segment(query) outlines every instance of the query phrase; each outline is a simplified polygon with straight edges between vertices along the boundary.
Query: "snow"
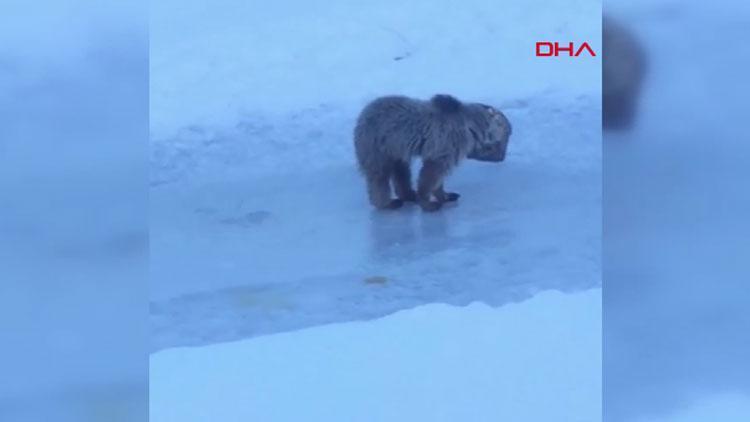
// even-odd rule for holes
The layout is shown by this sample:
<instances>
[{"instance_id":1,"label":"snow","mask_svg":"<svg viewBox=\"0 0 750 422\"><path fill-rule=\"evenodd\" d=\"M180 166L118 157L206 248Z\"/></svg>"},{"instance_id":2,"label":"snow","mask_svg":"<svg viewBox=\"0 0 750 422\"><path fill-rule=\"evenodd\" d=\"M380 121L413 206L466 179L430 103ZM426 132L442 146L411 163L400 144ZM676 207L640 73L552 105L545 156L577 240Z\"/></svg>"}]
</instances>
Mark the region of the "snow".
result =
<instances>
[{"instance_id":1,"label":"snow","mask_svg":"<svg viewBox=\"0 0 750 422\"><path fill-rule=\"evenodd\" d=\"M285 113L326 103L357 105L376 96L393 93L424 97L445 90L462 97L497 100L518 98L551 90L562 90L567 93L599 95L599 59L544 60L534 56L535 42L553 39L589 43L598 51L600 43L600 2L591 0L526 0L500 1L470 0L450 9L428 0L404 2L393 0L352 2L345 0L318 2L291 0L268 2L233 0L165 0L151 4L151 129L154 140L168 138L187 126L233 126L245 116L257 113Z\"/></svg>"},{"instance_id":2,"label":"snow","mask_svg":"<svg viewBox=\"0 0 750 422\"><path fill-rule=\"evenodd\" d=\"M579 293L544 292L523 303L494 308L476 302L463 308L439 304L425 305L371 321L334 324L229 343L193 348L176 348L152 354L150 361L150 421L294 421L298 420L345 421L544 421L559 420L585 422L601 420L601 289L594 289Z\"/></svg>"},{"instance_id":3,"label":"snow","mask_svg":"<svg viewBox=\"0 0 750 422\"><path fill-rule=\"evenodd\" d=\"M601 203L600 58L545 60L533 56L536 40L585 41L600 50L600 5L595 0L494 2L470 0L453 9L437 7L433 1L325 2L278 1L271 4L232 0L178 2L170 0L151 4L151 78L150 313L152 332L150 403L152 420L365 420L601 420L601 346L600 273ZM515 131L503 164L466 162L450 176L445 188L462 194L458 204L429 215L412 205L388 214L371 209L353 156L352 131L358 112L372 98L393 93L425 98L441 92L497 106L510 118Z\"/></svg>"},{"instance_id":4,"label":"snow","mask_svg":"<svg viewBox=\"0 0 750 422\"><path fill-rule=\"evenodd\" d=\"M433 302L463 305L476 301L498 306L527 299L544 290L579 291L599 286L601 221L600 58L545 60L534 56L534 42L545 39L586 40L598 52L600 44L600 4L596 1L493 2L471 0L450 11L427 1L325 2L278 1L272 4L227 0L219 2L157 2L151 6L151 180L150 249L152 350L229 341L329 323L370 319ZM357 115L366 102L379 95L398 93L424 98L439 92L496 105L507 114L515 129L504 164L466 162L449 177L446 188L463 194L458 204L428 216L412 205L393 213L375 213L367 202L362 179L356 170L351 135ZM367 283L373 277L384 277L385 283Z\"/></svg>"}]
</instances>

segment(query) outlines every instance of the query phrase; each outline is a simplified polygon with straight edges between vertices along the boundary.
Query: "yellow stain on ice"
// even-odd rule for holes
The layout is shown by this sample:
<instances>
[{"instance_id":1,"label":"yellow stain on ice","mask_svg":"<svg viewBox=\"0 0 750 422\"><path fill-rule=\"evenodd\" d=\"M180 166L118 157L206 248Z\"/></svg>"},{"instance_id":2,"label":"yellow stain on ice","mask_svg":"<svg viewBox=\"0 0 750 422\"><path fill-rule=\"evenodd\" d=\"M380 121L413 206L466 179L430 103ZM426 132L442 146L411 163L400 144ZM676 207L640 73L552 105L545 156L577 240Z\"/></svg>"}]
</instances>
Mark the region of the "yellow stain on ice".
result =
<instances>
[{"instance_id":1,"label":"yellow stain on ice","mask_svg":"<svg viewBox=\"0 0 750 422\"><path fill-rule=\"evenodd\" d=\"M236 306L243 308L257 308L265 310L289 310L294 308L293 303L279 293L259 292L239 292L235 294L233 300Z\"/></svg>"}]
</instances>

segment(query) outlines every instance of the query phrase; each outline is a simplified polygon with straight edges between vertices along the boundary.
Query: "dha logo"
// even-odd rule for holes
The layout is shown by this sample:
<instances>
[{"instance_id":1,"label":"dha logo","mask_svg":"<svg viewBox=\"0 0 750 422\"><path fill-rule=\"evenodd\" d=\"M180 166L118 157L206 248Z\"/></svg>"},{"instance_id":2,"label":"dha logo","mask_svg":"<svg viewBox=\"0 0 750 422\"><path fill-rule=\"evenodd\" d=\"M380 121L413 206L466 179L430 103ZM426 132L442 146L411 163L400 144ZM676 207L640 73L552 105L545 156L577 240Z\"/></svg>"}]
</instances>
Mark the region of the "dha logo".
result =
<instances>
[{"instance_id":1,"label":"dha logo","mask_svg":"<svg viewBox=\"0 0 750 422\"><path fill-rule=\"evenodd\" d=\"M588 52L591 57L595 57L597 55L586 41L575 50L573 42L569 42L567 47L561 47L558 42L536 42L536 56L539 57L552 57L550 56L558 57L561 52L567 52L569 57L579 57L584 51Z\"/></svg>"}]
</instances>

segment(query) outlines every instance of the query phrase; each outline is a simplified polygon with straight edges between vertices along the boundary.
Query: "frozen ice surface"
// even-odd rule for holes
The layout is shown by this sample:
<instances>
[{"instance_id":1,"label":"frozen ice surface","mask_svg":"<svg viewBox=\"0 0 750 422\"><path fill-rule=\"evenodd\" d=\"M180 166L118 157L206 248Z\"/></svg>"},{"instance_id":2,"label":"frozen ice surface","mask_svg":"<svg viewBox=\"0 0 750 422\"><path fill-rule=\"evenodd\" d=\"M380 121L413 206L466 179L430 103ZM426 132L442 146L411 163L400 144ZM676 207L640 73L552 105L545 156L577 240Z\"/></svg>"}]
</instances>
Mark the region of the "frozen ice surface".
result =
<instances>
[{"instance_id":1,"label":"frozen ice surface","mask_svg":"<svg viewBox=\"0 0 750 422\"><path fill-rule=\"evenodd\" d=\"M598 133L592 121L598 108L585 99L568 105L568 110L555 112L548 104L507 110L517 127L506 162L499 165L467 163L447 181L448 188L463 194L457 205L429 215L412 205L392 213L374 212L367 203L364 187L350 154L343 154L340 163L319 169L304 165L304 153L314 154L317 149L311 146L287 154L300 163L256 175L222 173L220 180L165 184L152 189L151 251L152 301L151 309L155 348L220 341L334 321L374 317L428 302L463 304L479 299L496 305L529 297L540 290L555 289L570 291L594 287L600 284L600 175ZM558 120L534 127L532 122L542 116L568 116L577 123L573 129ZM347 130L328 129L325 137L340 137L341 150L351 149ZM384 284L365 283L366 277L386 276ZM342 119L341 126L352 124Z\"/></svg>"}]
</instances>

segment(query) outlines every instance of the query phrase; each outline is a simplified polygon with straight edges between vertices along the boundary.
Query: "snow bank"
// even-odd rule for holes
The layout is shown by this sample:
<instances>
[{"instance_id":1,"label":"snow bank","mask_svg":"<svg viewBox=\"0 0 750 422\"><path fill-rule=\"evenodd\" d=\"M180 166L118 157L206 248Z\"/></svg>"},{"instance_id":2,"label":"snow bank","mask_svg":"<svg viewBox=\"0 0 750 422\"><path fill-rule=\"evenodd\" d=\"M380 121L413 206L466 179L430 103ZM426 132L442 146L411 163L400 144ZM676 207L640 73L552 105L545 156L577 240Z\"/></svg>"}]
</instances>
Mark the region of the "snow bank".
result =
<instances>
[{"instance_id":1,"label":"snow bank","mask_svg":"<svg viewBox=\"0 0 750 422\"><path fill-rule=\"evenodd\" d=\"M152 354L150 362L150 421L331 421L599 421L601 417L601 289L594 289L571 295L546 291L527 301L498 308L476 303L463 308L433 303L376 320L329 325L235 342L196 348L176 348Z\"/></svg>"},{"instance_id":2,"label":"snow bank","mask_svg":"<svg viewBox=\"0 0 750 422\"><path fill-rule=\"evenodd\" d=\"M165 141L187 126L232 127L245 116L317 107L321 102L359 106L376 96L394 93L424 97L443 91L475 100L504 100L527 97L552 90L575 95L598 95L600 90L599 57L576 60L545 60L534 56L536 40L587 41L599 52L601 3L597 0L543 0L505 1L467 0L451 8L428 0L404 2L397 0L362 1L334 0L323 2L284 0L265 2L238 0L165 0L151 3L151 91L151 127L153 140Z\"/></svg>"}]
</instances>

